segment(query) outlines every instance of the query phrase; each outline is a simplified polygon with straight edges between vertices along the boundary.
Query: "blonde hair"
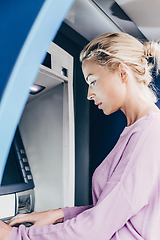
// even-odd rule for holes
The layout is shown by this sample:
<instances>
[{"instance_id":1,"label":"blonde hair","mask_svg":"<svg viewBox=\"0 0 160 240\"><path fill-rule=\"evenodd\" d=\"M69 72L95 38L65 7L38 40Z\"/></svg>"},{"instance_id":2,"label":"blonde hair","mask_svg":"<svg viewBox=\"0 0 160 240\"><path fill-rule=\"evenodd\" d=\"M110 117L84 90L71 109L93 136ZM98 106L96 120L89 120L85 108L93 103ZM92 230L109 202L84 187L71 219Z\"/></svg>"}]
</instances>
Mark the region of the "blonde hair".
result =
<instances>
[{"instance_id":1,"label":"blonde hair","mask_svg":"<svg viewBox=\"0 0 160 240\"><path fill-rule=\"evenodd\" d=\"M141 85L146 86L145 91L148 96L152 98L153 102L157 101L156 91L153 84L152 71L156 67L158 72L160 69L160 47L158 43L154 42L145 42L144 44L140 41L132 36L128 34L120 32L114 32L110 33L104 34L96 38L89 43L85 46L80 55L80 61L82 62L88 59L94 58L97 63L98 64L105 67L110 71L114 72L116 70L120 63L124 63L131 68L138 83L141 83Z\"/></svg>"}]
</instances>

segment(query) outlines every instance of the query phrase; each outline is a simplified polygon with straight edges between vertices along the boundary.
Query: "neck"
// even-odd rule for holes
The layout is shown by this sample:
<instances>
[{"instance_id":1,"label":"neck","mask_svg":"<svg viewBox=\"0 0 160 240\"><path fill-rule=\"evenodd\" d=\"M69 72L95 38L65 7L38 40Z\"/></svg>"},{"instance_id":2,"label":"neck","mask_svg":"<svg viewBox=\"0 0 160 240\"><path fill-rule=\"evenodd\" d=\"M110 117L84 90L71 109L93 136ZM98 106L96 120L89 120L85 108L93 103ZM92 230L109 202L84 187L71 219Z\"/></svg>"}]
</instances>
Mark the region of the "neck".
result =
<instances>
[{"instance_id":1,"label":"neck","mask_svg":"<svg viewBox=\"0 0 160 240\"><path fill-rule=\"evenodd\" d=\"M145 115L149 112L151 111L156 112L160 112L159 108L155 105L151 99L144 96L141 91L138 90L134 91L132 87L132 91L128 91L128 95L126 95L125 103L121 109L122 112L126 115L127 121L127 126L129 126Z\"/></svg>"},{"instance_id":2,"label":"neck","mask_svg":"<svg viewBox=\"0 0 160 240\"><path fill-rule=\"evenodd\" d=\"M144 116L151 111L155 112L159 112L160 114L160 111L155 104L152 105L148 106L150 105L143 106L141 109L138 105L138 108L136 108L132 111L128 110L130 111L123 109L121 109L124 114L126 115L127 121L127 126L130 126L131 125L139 119Z\"/></svg>"}]
</instances>

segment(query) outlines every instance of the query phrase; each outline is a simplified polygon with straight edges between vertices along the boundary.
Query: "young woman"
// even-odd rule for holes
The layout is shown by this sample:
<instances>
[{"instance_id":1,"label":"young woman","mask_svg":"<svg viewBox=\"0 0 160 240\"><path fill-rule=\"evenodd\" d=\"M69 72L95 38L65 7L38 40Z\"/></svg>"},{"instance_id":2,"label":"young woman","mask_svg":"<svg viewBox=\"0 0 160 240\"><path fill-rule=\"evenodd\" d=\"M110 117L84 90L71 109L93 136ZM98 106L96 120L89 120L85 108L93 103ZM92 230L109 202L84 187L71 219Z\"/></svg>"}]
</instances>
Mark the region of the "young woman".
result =
<instances>
[{"instance_id":1,"label":"young woman","mask_svg":"<svg viewBox=\"0 0 160 240\"><path fill-rule=\"evenodd\" d=\"M160 122L160 111L155 104L156 100L156 96L153 90L151 73L154 66L159 70L160 60L160 46L154 42L147 42L144 44L130 35L123 33L109 33L98 37L92 41L85 47L81 53L82 68L85 79L88 85L88 99L94 101L98 108L103 110L104 114L108 115L120 109L126 116L127 120L127 124L114 148L95 171L93 176L92 187L93 206L65 208L38 213L34 213L27 215L19 215L10 220L9 225L0 222L0 239L7 240L19 240L23 239L34 240L44 239L67 240L131 240L135 239L142 240L160 240ZM15 224L25 221L34 222L35 226L28 228L21 224L19 228L10 228ZM59 224L51 225L56 222L60 222Z\"/></svg>"}]
</instances>

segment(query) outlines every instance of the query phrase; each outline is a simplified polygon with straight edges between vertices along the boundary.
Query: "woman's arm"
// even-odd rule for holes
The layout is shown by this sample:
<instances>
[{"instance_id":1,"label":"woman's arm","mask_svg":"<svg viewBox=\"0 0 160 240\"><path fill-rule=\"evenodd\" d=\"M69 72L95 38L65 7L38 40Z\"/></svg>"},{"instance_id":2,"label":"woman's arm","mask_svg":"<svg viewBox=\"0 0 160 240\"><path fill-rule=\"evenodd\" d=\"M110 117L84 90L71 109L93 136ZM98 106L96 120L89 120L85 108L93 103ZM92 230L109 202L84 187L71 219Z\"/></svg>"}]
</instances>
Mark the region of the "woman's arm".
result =
<instances>
[{"instance_id":1,"label":"woman's arm","mask_svg":"<svg viewBox=\"0 0 160 240\"><path fill-rule=\"evenodd\" d=\"M127 199L122 185L119 183L109 196L107 196L98 203L93 207L82 212L76 217L59 224L47 226L26 228L22 225L18 228L13 228L11 235L9 240L19 240L23 239L30 240L39 240L39 238L47 240L53 239L58 240L62 240L66 239L71 240L93 240L102 239L100 240L110 239L114 233L124 225L124 224L134 213Z\"/></svg>"},{"instance_id":2,"label":"woman's arm","mask_svg":"<svg viewBox=\"0 0 160 240\"><path fill-rule=\"evenodd\" d=\"M66 207L62 208L64 215L64 221L69 220L75 217L84 211L91 208L93 206L91 205L87 205L87 206L71 207Z\"/></svg>"},{"instance_id":3,"label":"woman's arm","mask_svg":"<svg viewBox=\"0 0 160 240\"><path fill-rule=\"evenodd\" d=\"M55 210L51 210L40 212L35 212L28 214L19 214L8 221L8 225L13 226L17 224L23 223L25 222L29 222L34 223L35 226L40 226L49 225L54 223L63 222L64 216L62 209L57 209Z\"/></svg>"},{"instance_id":4,"label":"woman's arm","mask_svg":"<svg viewBox=\"0 0 160 240\"><path fill-rule=\"evenodd\" d=\"M112 236L123 228L129 219L137 214L147 203L150 198L150 195L153 189L153 185L159 175L159 159L159 149L158 145L159 141L154 142L147 152L148 146L146 144L146 140L150 143L154 136L149 137L145 135L144 140L138 145L138 149L135 151L126 148L121 161L116 169L114 169L114 173L109 182L106 183L101 193L95 206L83 211L71 219L59 224L41 227L32 227L28 229L21 225L18 229L14 228L12 229L10 240L20 240L24 238L27 240L39 240L39 238L47 240L53 239L58 240L65 240L63 239L72 240L95 240L99 239L103 240L112 238ZM129 142L127 146L135 146L136 139L132 137L132 141ZM66 210L68 215L73 216L74 211L71 208L71 215L67 209ZM130 233L125 226L125 230L129 235ZM116 182L117 178L121 181ZM137 235L136 230L132 229ZM145 192L143 190L146 185Z\"/></svg>"},{"instance_id":5,"label":"woman's arm","mask_svg":"<svg viewBox=\"0 0 160 240\"><path fill-rule=\"evenodd\" d=\"M87 209L91 207L92 206L83 206L81 207L67 207L60 209L51 210L40 212L35 212L28 214L19 214L8 221L7 225L13 226L20 223L29 222L34 223L34 226L40 226L49 225L54 223L58 223L71 219Z\"/></svg>"}]
</instances>

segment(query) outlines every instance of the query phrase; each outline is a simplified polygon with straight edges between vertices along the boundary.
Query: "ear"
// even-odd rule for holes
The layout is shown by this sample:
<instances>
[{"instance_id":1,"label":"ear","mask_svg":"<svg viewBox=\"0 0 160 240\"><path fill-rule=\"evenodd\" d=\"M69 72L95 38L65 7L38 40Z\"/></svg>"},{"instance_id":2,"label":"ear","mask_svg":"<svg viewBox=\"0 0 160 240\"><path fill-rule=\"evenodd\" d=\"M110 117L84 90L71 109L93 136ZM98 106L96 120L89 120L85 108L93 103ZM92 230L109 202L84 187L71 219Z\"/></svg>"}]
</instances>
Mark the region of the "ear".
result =
<instances>
[{"instance_id":1,"label":"ear","mask_svg":"<svg viewBox=\"0 0 160 240\"><path fill-rule=\"evenodd\" d=\"M128 81L128 77L129 73L128 72L128 68L126 64L122 63L119 64L119 70L118 68L119 72L119 73L123 83L126 83Z\"/></svg>"}]
</instances>

